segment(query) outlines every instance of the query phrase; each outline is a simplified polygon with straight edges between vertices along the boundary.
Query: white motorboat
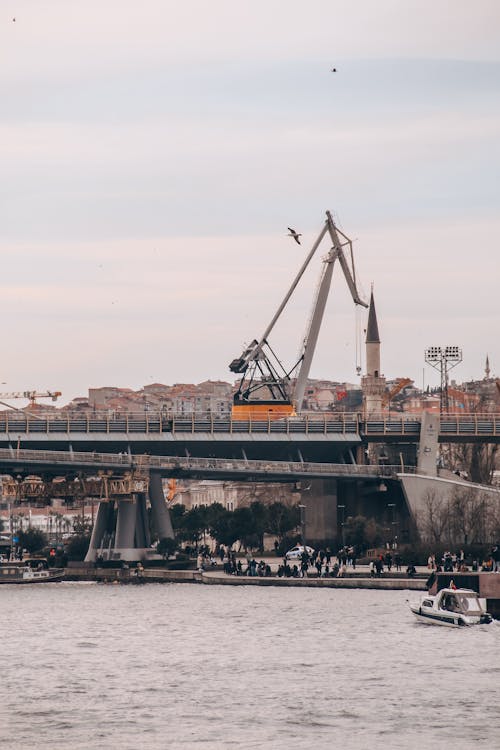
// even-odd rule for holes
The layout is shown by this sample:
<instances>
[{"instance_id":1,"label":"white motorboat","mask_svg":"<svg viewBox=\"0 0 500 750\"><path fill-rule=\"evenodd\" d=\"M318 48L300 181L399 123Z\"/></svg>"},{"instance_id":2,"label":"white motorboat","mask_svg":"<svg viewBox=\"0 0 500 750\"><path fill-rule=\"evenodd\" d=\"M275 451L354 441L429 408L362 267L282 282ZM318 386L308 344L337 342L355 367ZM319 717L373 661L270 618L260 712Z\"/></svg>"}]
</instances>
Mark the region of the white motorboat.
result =
<instances>
[{"instance_id":1,"label":"white motorboat","mask_svg":"<svg viewBox=\"0 0 500 750\"><path fill-rule=\"evenodd\" d=\"M480 624L487 624L492 622L492 616L485 611L476 592L468 589L450 588L443 588L435 595L426 595L417 603L410 603L410 608L420 622L451 627L459 627Z\"/></svg>"}]
</instances>

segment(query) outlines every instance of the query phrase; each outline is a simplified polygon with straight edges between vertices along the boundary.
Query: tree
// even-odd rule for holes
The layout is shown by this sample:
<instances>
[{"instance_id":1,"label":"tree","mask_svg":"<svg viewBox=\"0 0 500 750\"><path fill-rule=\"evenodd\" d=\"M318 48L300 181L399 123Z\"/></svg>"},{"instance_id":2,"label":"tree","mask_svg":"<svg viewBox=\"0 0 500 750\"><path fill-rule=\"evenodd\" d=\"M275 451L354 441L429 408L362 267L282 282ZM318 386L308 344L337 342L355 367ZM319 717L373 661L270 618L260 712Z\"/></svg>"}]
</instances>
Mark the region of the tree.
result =
<instances>
[{"instance_id":1,"label":"tree","mask_svg":"<svg viewBox=\"0 0 500 750\"><path fill-rule=\"evenodd\" d=\"M264 546L264 534L268 526L268 507L260 501L257 500L251 503L250 508L252 519L252 533L257 539L258 548L260 552L263 552Z\"/></svg>"},{"instance_id":2,"label":"tree","mask_svg":"<svg viewBox=\"0 0 500 750\"><path fill-rule=\"evenodd\" d=\"M178 547L178 543L176 539L168 538L164 538L159 541L157 548L157 552L163 556L165 560L176 551Z\"/></svg>"},{"instance_id":3,"label":"tree","mask_svg":"<svg viewBox=\"0 0 500 750\"><path fill-rule=\"evenodd\" d=\"M66 548L66 553L69 560L76 561L83 561L89 548L90 540L90 533L82 533L80 534L73 534L68 541Z\"/></svg>"},{"instance_id":4,"label":"tree","mask_svg":"<svg viewBox=\"0 0 500 750\"><path fill-rule=\"evenodd\" d=\"M190 542L194 542L196 546L205 532L207 527L207 521L206 506L196 506L192 508L184 514L182 529L185 540Z\"/></svg>"},{"instance_id":5,"label":"tree","mask_svg":"<svg viewBox=\"0 0 500 750\"><path fill-rule=\"evenodd\" d=\"M209 522L209 530L212 537L220 544L231 546L238 538L238 532L234 523L233 513L229 511L221 506L215 511L213 506L211 506L212 510Z\"/></svg>"},{"instance_id":6,"label":"tree","mask_svg":"<svg viewBox=\"0 0 500 750\"><path fill-rule=\"evenodd\" d=\"M428 489L425 493L423 500L424 504L422 523L425 537L434 544L440 544L444 541L446 533L449 532L450 513L449 504L438 497L434 490Z\"/></svg>"},{"instance_id":7,"label":"tree","mask_svg":"<svg viewBox=\"0 0 500 750\"><path fill-rule=\"evenodd\" d=\"M450 541L465 544L485 543L486 539L487 502L484 496L479 494L472 488L471 489L459 488L454 493L450 501Z\"/></svg>"},{"instance_id":8,"label":"tree","mask_svg":"<svg viewBox=\"0 0 500 750\"><path fill-rule=\"evenodd\" d=\"M267 513L267 520L266 531L271 534L277 537L280 544L287 533L296 529L300 523L300 510L297 505L290 507L279 501L268 506Z\"/></svg>"},{"instance_id":9,"label":"tree","mask_svg":"<svg viewBox=\"0 0 500 750\"><path fill-rule=\"evenodd\" d=\"M47 538L45 534L39 530L28 526L28 529L24 531L20 530L17 535L19 539L19 546L24 549L25 549L31 554L36 552L40 552L43 548L47 546Z\"/></svg>"},{"instance_id":10,"label":"tree","mask_svg":"<svg viewBox=\"0 0 500 750\"><path fill-rule=\"evenodd\" d=\"M234 536L234 541L239 540L245 549L251 548L257 546L259 542L256 529L257 527L251 508L245 507L241 507L233 511L230 525Z\"/></svg>"}]
</instances>

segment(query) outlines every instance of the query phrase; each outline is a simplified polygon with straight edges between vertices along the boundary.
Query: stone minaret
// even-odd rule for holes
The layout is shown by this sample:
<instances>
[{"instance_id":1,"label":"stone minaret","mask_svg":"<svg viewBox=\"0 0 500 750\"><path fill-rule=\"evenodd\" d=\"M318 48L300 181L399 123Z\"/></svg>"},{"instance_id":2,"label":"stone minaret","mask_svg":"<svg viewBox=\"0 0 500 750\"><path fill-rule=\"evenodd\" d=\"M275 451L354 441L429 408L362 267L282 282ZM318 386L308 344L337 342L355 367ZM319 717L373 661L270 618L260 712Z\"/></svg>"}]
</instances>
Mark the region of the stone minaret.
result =
<instances>
[{"instance_id":1,"label":"stone minaret","mask_svg":"<svg viewBox=\"0 0 500 750\"><path fill-rule=\"evenodd\" d=\"M486 358L485 369L485 380L489 380L490 378L490 374L491 372L489 362L489 357L487 354Z\"/></svg>"},{"instance_id":2,"label":"stone minaret","mask_svg":"<svg viewBox=\"0 0 500 750\"><path fill-rule=\"evenodd\" d=\"M380 374L380 340L374 301L373 290L372 290L369 307L368 322L366 332L366 374L362 379L361 383L363 395L363 409L365 416L381 413L383 408L383 398L386 388L386 384L385 377Z\"/></svg>"}]
</instances>

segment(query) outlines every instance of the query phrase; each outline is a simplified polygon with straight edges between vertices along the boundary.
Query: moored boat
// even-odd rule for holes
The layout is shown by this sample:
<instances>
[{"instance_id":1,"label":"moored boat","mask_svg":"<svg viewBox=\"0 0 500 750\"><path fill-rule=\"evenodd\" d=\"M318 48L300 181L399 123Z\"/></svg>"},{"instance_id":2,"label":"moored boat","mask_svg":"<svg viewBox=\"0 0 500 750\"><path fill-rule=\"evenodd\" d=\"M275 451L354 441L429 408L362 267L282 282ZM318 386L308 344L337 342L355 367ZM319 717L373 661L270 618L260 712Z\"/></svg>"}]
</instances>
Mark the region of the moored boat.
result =
<instances>
[{"instance_id":1,"label":"moored boat","mask_svg":"<svg viewBox=\"0 0 500 750\"><path fill-rule=\"evenodd\" d=\"M16 561L14 562L8 562L0 563L0 584L26 584L33 583L54 582L62 580L64 573L64 568L31 567L27 562Z\"/></svg>"},{"instance_id":2,"label":"moored boat","mask_svg":"<svg viewBox=\"0 0 500 750\"><path fill-rule=\"evenodd\" d=\"M424 595L419 603L410 603L410 608L420 622L450 627L460 627L478 624L488 624L492 622L492 616L485 611L476 592L468 589L450 588L443 588L435 595Z\"/></svg>"}]
</instances>

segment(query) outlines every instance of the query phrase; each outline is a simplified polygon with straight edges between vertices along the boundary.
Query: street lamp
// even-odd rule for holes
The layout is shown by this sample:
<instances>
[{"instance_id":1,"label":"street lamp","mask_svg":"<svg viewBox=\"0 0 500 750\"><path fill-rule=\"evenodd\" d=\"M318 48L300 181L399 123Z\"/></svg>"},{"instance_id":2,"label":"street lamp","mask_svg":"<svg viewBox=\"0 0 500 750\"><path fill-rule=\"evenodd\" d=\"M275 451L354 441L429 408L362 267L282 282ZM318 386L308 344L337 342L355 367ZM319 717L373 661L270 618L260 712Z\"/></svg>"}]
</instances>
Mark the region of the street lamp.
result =
<instances>
[{"instance_id":1,"label":"street lamp","mask_svg":"<svg viewBox=\"0 0 500 750\"><path fill-rule=\"evenodd\" d=\"M300 503L298 506L300 510L300 519L301 531L302 543L305 553L306 549L306 525L305 512L306 506Z\"/></svg>"},{"instance_id":2,"label":"street lamp","mask_svg":"<svg viewBox=\"0 0 500 750\"><path fill-rule=\"evenodd\" d=\"M397 535L395 534L397 522L396 519L396 503L389 503L388 502L387 507L391 509L392 519L391 523L392 529L393 543L397 537Z\"/></svg>"},{"instance_id":3,"label":"street lamp","mask_svg":"<svg viewBox=\"0 0 500 750\"><path fill-rule=\"evenodd\" d=\"M337 509L341 509L342 513L341 524L341 536L342 546L344 546L344 533L345 515L345 511L346 507L345 504L337 504Z\"/></svg>"}]
</instances>

